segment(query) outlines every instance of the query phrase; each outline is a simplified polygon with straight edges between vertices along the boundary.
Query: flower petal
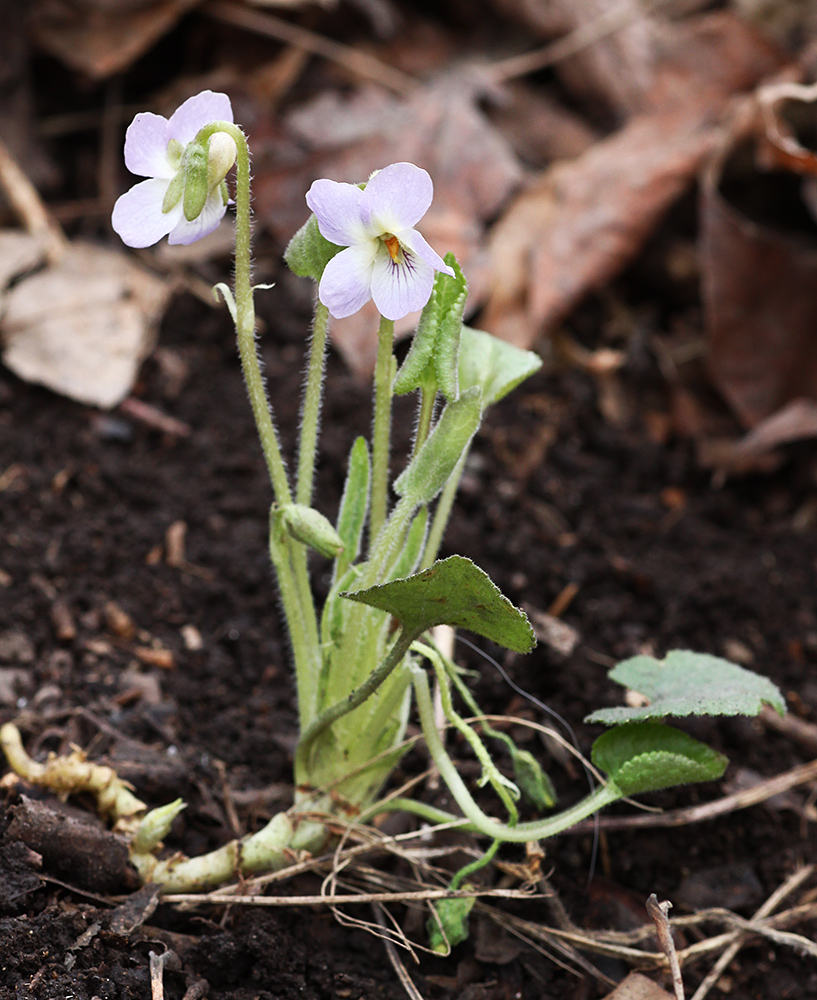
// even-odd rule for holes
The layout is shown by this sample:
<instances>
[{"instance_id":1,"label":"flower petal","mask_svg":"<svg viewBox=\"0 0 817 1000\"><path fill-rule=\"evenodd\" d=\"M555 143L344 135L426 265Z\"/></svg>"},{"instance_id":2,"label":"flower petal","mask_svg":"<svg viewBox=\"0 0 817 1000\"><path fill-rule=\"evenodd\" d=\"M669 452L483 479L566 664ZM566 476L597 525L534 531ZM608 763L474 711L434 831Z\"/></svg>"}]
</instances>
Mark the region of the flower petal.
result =
<instances>
[{"instance_id":1,"label":"flower petal","mask_svg":"<svg viewBox=\"0 0 817 1000\"><path fill-rule=\"evenodd\" d=\"M411 229L406 229L394 234L402 246L406 247L416 255L432 266L435 270L443 272L451 277L455 276L454 270L450 267L444 261L417 230Z\"/></svg>"},{"instance_id":2,"label":"flower petal","mask_svg":"<svg viewBox=\"0 0 817 1000\"><path fill-rule=\"evenodd\" d=\"M181 201L167 213L162 213L162 204L169 181L159 178L151 178L135 185L118 199L112 212L112 227L126 245L135 248L144 248L156 243L169 233L183 216Z\"/></svg>"},{"instance_id":3,"label":"flower petal","mask_svg":"<svg viewBox=\"0 0 817 1000\"><path fill-rule=\"evenodd\" d=\"M193 140L202 127L216 121L224 121L233 122L233 115L230 99L226 94L206 90L185 101L172 115L168 123L168 139L175 138L185 146Z\"/></svg>"},{"instance_id":4,"label":"flower petal","mask_svg":"<svg viewBox=\"0 0 817 1000\"><path fill-rule=\"evenodd\" d=\"M188 221L183 214L169 234L168 243L172 245L188 245L209 234L217 228L226 211L226 207L220 189L216 188L208 197L200 214L193 221Z\"/></svg>"},{"instance_id":5,"label":"flower petal","mask_svg":"<svg viewBox=\"0 0 817 1000\"><path fill-rule=\"evenodd\" d=\"M306 195L307 205L316 216L319 229L324 238L339 246L350 246L361 243L370 238L361 221L361 206L363 191L355 185L324 179L314 181Z\"/></svg>"},{"instance_id":6,"label":"flower petal","mask_svg":"<svg viewBox=\"0 0 817 1000\"><path fill-rule=\"evenodd\" d=\"M364 191L363 210L362 214L363 222L379 235L386 232L394 233L413 227L425 214L430 206L433 196L433 183L427 171L409 162L399 162L386 167L370 178Z\"/></svg>"},{"instance_id":7,"label":"flower petal","mask_svg":"<svg viewBox=\"0 0 817 1000\"><path fill-rule=\"evenodd\" d=\"M136 115L126 133L124 152L125 164L129 171L139 176L163 178L169 180L175 172L167 157L167 147L169 139L167 119L160 115L144 112Z\"/></svg>"},{"instance_id":8,"label":"flower petal","mask_svg":"<svg viewBox=\"0 0 817 1000\"><path fill-rule=\"evenodd\" d=\"M423 259L407 250L403 251L403 262L395 263L391 258L386 247L382 244L382 251L378 251L372 274L371 285L372 297L381 314L387 319L398 320L413 311L421 310L426 304L432 292L434 279L434 268Z\"/></svg>"},{"instance_id":9,"label":"flower petal","mask_svg":"<svg viewBox=\"0 0 817 1000\"><path fill-rule=\"evenodd\" d=\"M349 247L330 259L324 270L319 287L319 300L326 306L333 317L340 319L351 315L360 309L372 296L371 288L372 270L378 245L373 241L367 242Z\"/></svg>"}]
</instances>

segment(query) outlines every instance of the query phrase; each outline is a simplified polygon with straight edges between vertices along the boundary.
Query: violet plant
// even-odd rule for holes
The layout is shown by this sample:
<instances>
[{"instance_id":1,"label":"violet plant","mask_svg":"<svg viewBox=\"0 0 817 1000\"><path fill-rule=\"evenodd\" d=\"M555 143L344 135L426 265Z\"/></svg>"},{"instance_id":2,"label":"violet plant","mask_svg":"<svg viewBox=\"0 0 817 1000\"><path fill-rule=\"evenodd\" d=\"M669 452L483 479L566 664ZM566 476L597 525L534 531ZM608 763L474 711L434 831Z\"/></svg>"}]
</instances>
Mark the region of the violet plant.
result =
<instances>
[{"instance_id":1,"label":"violet plant","mask_svg":"<svg viewBox=\"0 0 817 1000\"><path fill-rule=\"evenodd\" d=\"M236 876L283 867L297 850L321 851L330 839L323 819L362 822L390 808L405 810L429 821L458 824L490 839L487 860L503 842L526 842L553 836L623 796L721 776L726 758L662 721L666 715L758 713L764 701L783 711L781 695L768 680L715 657L673 652L665 661L639 656L616 667L613 678L650 696L644 709L603 709L590 719L613 726L595 742L592 761L607 775L586 798L558 813L550 780L534 757L487 724L465 720L455 705L455 696L474 717L482 715L458 667L435 646L430 630L443 624L470 631L523 654L536 644L529 621L470 560L460 556L437 557L472 440L487 409L540 367L539 358L462 324L467 282L452 254L442 259L415 228L430 206L434 188L427 172L410 163L391 164L358 185L317 179L305 197L313 214L291 242L285 257L293 272L317 282L317 302L308 356L295 473L286 468L257 353L251 263L250 157L245 136L235 124L227 96L206 91L187 101L170 117L139 113L126 133L125 164L144 178L116 202L113 229L131 247L147 247L167 236L170 243L190 243L216 228L230 204L225 178L235 164L235 287L217 286L234 319L241 362L271 486L269 546L294 659L300 735L294 761L295 802L258 832L201 857L162 856L158 850L183 802L149 811L109 769L90 764L78 753L41 765L27 758L15 726L2 727L0 738L13 768L30 780L66 791L90 787L130 840L132 860L144 878L174 892L205 889ZM312 504L329 319L352 314L371 298L380 312L371 445L361 437L352 444L342 501L334 521ZM457 816L405 797L380 799L382 788L402 754L413 704L431 756L462 814ZM436 681L446 722L460 733L482 767L482 783L491 786L506 817L501 821L481 809L445 748L434 713L429 676ZM392 396L407 393L418 398L413 451L399 475L389 482ZM332 560L332 586L322 608L316 606L308 569L312 549ZM466 906L453 899L450 911L440 905L436 948L463 936ZM423 310L410 349L398 371L393 351L394 321ZM489 751L487 740L505 749L512 776L504 774ZM523 797L541 818L520 819ZM455 876L454 887L476 866Z\"/></svg>"}]
</instances>

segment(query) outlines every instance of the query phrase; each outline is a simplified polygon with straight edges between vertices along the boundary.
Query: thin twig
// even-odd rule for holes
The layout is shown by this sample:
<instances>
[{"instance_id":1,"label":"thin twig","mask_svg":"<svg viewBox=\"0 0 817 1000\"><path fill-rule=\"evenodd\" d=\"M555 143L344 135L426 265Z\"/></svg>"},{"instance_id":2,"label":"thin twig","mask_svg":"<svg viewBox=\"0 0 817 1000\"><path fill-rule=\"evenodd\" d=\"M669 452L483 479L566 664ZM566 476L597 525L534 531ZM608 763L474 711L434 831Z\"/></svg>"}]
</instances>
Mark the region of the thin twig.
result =
<instances>
[{"instance_id":1,"label":"thin twig","mask_svg":"<svg viewBox=\"0 0 817 1000\"><path fill-rule=\"evenodd\" d=\"M492 83L500 83L547 68L574 55L609 36L641 20L666 4L670 0L655 0L638 6L626 1L608 9L597 18L578 27L566 35L534 51L507 58L493 63L487 70L487 75Z\"/></svg>"},{"instance_id":2,"label":"thin twig","mask_svg":"<svg viewBox=\"0 0 817 1000\"><path fill-rule=\"evenodd\" d=\"M666 958L670 969L676 1000L686 1000L680 966L667 915L672 903L668 901L659 902L654 892L647 899L646 908L649 915L655 924L658 940Z\"/></svg>"},{"instance_id":3,"label":"thin twig","mask_svg":"<svg viewBox=\"0 0 817 1000\"><path fill-rule=\"evenodd\" d=\"M300 906L365 904L399 902L413 902L445 899L482 897L516 899L531 899L531 893L525 890L499 889L467 890L425 889L420 891L343 894L323 894L299 896L269 896L210 893L206 895L191 893L175 893L164 896L162 901L170 903L200 904L204 902L212 904L236 904L275 907Z\"/></svg>"},{"instance_id":4,"label":"thin twig","mask_svg":"<svg viewBox=\"0 0 817 1000\"><path fill-rule=\"evenodd\" d=\"M425 1000L412 981L406 968L395 946L387 933L382 939L387 952L388 957L410 1000ZM388 931L384 918L385 909L380 905L376 903L373 908L377 922L384 931Z\"/></svg>"},{"instance_id":5,"label":"thin twig","mask_svg":"<svg viewBox=\"0 0 817 1000\"><path fill-rule=\"evenodd\" d=\"M642 814L632 816L598 817L599 827L604 830L615 830L636 828L673 827L707 820L755 805L799 785L817 780L817 760L813 760L774 777L767 779L748 789L739 791L708 803L665 812ZM590 833L594 827L593 820L586 820L571 828L570 833Z\"/></svg>"},{"instance_id":6,"label":"thin twig","mask_svg":"<svg viewBox=\"0 0 817 1000\"><path fill-rule=\"evenodd\" d=\"M691 1000L701 1000L705 998L749 938L749 934L744 933L739 935L735 941L724 951L698 988ZM763 904L756 912L753 919L758 920L770 915L786 897L796 890L814 871L814 866L807 866L792 874Z\"/></svg>"},{"instance_id":7,"label":"thin twig","mask_svg":"<svg viewBox=\"0 0 817 1000\"><path fill-rule=\"evenodd\" d=\"M0 184L10 203L30 234L44 237L44 247L49 263L57 264L68 248L68 241L58 223L53 219L36 189L13 157L5 144L0 139Z\"/></svg>"},{"instance_id":8,"label":"thin twig","mask_svg":"<svg viewBox=\"0 0 817 1000\"><path fill-rule=\"evenodd\" d=\"M258 34L271 37L341 65L355 76L370 79L401 95L405 96L417 90L420 85L414 78L390 66L367 53L317 34L266 12L255 11L223 0L211 0L203 6L203 11L214 18Z\"/></svg>"}]
</instances>

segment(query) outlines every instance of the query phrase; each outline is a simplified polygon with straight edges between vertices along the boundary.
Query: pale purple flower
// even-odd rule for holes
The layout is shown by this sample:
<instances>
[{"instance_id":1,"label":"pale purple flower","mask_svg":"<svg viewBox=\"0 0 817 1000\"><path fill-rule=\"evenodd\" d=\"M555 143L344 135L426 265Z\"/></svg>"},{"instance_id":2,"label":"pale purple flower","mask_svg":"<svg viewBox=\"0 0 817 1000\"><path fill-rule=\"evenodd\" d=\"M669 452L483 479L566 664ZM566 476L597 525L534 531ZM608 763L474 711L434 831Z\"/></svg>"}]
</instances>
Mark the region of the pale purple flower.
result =
<instances>
[{"instance_id":1,"label":"pale purple flower","mask_svg":"<svg viewBox=\"0 0 817 1000\"><path fill-rule=\"evenodd\" d=\"M346 248L329 260L324 270L319 287L319 299L336 319L351 316L372 297L380 313L387 319L396 320L424 307L431 295L435 270L454 276L453 271L414 228L429 208L433 195L433 184L428 172L406 161L391 165L373 174L364 189L352 184L322 179L314 182L306 196L307 205L315 214L321 234L329 241Z\"/></svg>"},{"instance_id":2,"label":"pale purple flower","mask_svg":"<svg viewBox=\"0 0 817 1000\"><path fill-rule=\"evenodd\" d=\"M184 176L179 176L183 170L185 151L202 127L216 121L233 122L232 108L227 95L206 90L184 102L169 119L150 112L138 113L127 130L124 151L125 164L132 173L148 178L134 186L117 200L112 215L112 226L126 245L136 248L151 246L167 235L171 244L189 244L213 231L225 214L227 203L223 172L208 194L203 208L195 219L185 219L183 207ZM216 133L216 137L230 138L223 133Z\"/></svg>"}]
</instances>

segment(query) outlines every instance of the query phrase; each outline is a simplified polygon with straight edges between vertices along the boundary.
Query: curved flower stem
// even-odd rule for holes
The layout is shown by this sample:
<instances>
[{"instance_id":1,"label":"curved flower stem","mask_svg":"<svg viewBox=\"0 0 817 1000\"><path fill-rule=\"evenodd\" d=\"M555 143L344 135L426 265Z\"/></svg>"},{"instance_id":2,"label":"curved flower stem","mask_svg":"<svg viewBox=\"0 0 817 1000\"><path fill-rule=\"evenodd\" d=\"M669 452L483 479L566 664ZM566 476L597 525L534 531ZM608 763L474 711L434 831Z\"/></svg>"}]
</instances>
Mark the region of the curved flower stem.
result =
<instances>
[{"instance_id":1,"label":"curved flower stem","mask_svg":"<svg viewBox=\"0 0 817 1000\"><path fill-rule=\"evenodd\" d=\"M296 502L307 506L311 503L323 382L325 367L326 348L329 314L327 307L318 301L316 306L303 404L299 448L296 493Z\"/></svg>"},{"instance_id":2,"label":"curved flower stem","mask_svg":"<svg viewBox=\"0 0 817 1000\"><path fill-rule=\"evenodd\" d=\"M478 832L496 840L518 843L542 839L561 833L582 820L622 797L620 790L611 782L600 786L591 794L572 807L548 819L525 822L514 826L503 824L486 815L475 802L442 744L436 728L430 690L425 672L421 667L412 666L412 670L416 699L424 735L429 751L450 791L467 820ZM446 821L458 819L450 814L436 814Z\"/></svg>"},{"instance_id":3,"label":"curved flower stem","mask_svg":"<svg viewBox=\"0 0 817 1000\"><path fill-rule=\"evenodd\" d=\"M205 145L215 132L225 132L233 138L237 147L236 170L235 281L234 293L236 310L235 320L239 354L254 418L261 443L276 501L279 505L291 502L291 493L269 402L267 396L255 341L255 315L253 289L251 281L251 225L249 149L243 131L232 123L223 121L210 123L199 132L195 140Z\"/></svg>"},{"instance_id":4,"label":"curved flower stem","mask_svg":"<svg viewBox=\"0 0 817 1000\"><path fill-rule=\"evenodd\" d=\"M385 521L388 501L388 481L392 399L394 322L382 316L378 333L378 347L375 374L375 398L373 432L371 504L369 533L370 551Z\"/></svg>"},{"instance_id":5,"label":"curved flower stem","mask_svg":"<svg viewBox=\"0 0 817 1000\"><path fill-rule=\"evenodd\" d=\"M196 141L206 146L214 133L225 132L236 142L236 198L235 275L235 322L239 354L255 423L263 451L276 504L281 506L292 502L292 495L265 386L256 344L254 297L251 275L251 209L249 149L243 131L232 123L221 121L208 124L197 134ZM308 577L305 546L287 538L286 545L289 557L276 563L286 616L295 655L299 692L316 689L320 670L320 651L317 618Z\"/></svg>"}]
</instances>

